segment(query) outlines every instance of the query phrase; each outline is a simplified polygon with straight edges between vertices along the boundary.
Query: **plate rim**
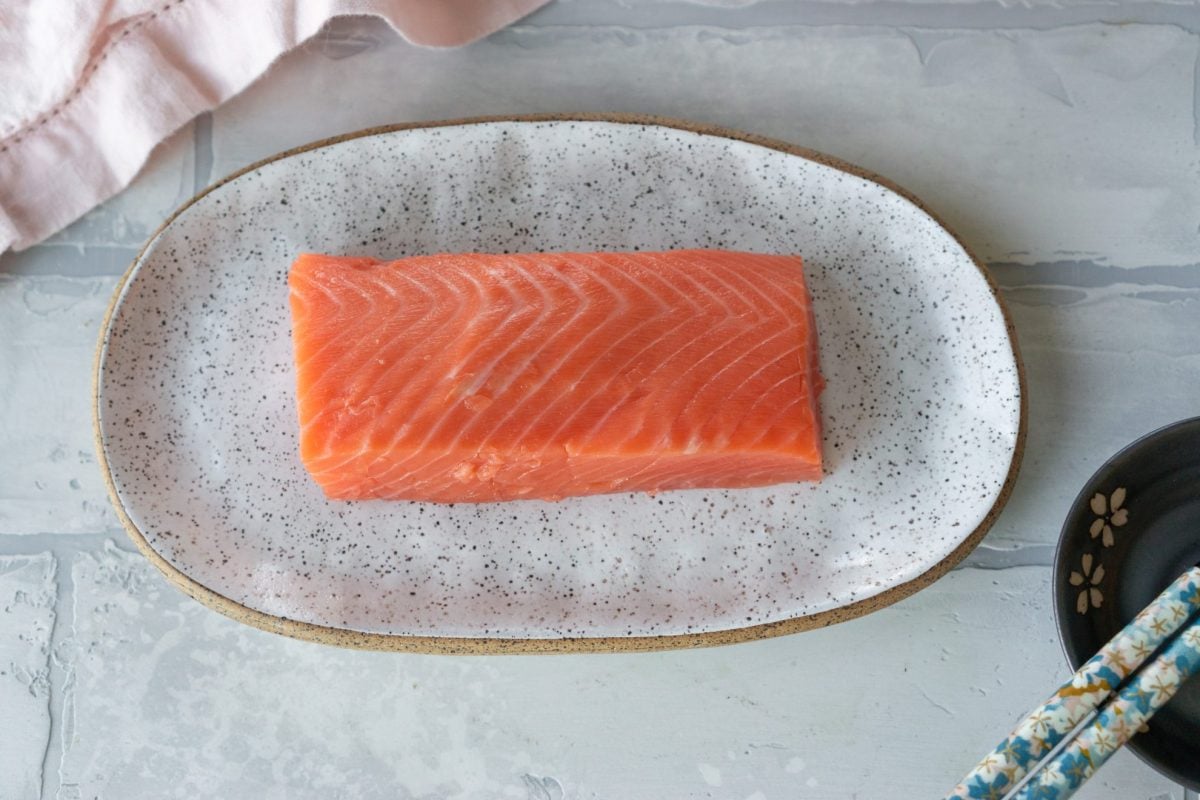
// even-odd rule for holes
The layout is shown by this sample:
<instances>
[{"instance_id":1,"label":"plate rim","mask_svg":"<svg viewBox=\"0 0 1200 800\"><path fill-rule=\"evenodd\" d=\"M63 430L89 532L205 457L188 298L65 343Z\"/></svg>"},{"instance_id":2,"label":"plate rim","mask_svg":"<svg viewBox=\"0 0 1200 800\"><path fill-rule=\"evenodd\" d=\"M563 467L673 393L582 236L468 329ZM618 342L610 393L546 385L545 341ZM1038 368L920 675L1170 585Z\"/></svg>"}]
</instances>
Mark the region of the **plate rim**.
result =
<instances>
[{"instance_id":1,"label":"plate rim","mask_svg":"<svg viewBox=\"0 0 1200 800\"><path fill-rule=\"evenodd\" d=\"M1200 426L1200 416L1190 416L1161 425L1134 438L1103 461L1082 484L1063 519L1052 565L1051 587L1053 612L1060 646L1068 666L1072 671L1077 670L1092 654L1079 651L1078 643L1069 634L1068 628L1072 607L1064 605L1067 592L1060 591L1066 583L1067 568L1064 562L1064 554L1068 541L1077 538L1079 529L1072 526L1078 510L1083 507L1100 482L1098 478L1111 472L1146 446L1181 429ZM1154 771L1192 790L1200 790L1200 782L1177 771L1173 764L1164 764L1152 753L1147 750L1146 743L1135 736L1124 746Z\"/></svg>"},{"instance_id":2,"label":"plate rim","mask_svg":"<svg viewBox=\"0 0 1200 800\"><path fill-rule=\"evenodd\" d=\"M100 326L94 359L91 391L93 437L99 466L112 505L127 535L138 549L176 588L213 610L255 628L301 640L361 650L458 655L623 652L643 652L716 646L783 636L851 620L885 608L924 589L958 565L983 539L1010 498L1024 454L1028 424L1028 396L1025 370L1011 316L995 282L977 256L948 225L913 194L885 177L827 154L772 138L716 125L660 116L626 113L549 113L520 115L490 115L374 126L289 148L245 166L201 190L171 213L150 235L116 285ZM104 447L100 418L100 381L111 321L130 278L151 245L176 219L209 193L270 163L351 140L416 129L471 126L504 122L525 123L562 122L601 122L670 129L749 143L805 159L880 185L916 206L957 243L983 278L1002 317L1017 373L1019 413L1017 434L1009 467L998 495L978 526L941 560L917 576L869 597L840 607L766 623L698 633L621 636L541 638L469 637L395 634L358 631L299 621L253 609L205 586L176 567L155 550L129 516L120 500Z\"/></svg>"}]
</instances>

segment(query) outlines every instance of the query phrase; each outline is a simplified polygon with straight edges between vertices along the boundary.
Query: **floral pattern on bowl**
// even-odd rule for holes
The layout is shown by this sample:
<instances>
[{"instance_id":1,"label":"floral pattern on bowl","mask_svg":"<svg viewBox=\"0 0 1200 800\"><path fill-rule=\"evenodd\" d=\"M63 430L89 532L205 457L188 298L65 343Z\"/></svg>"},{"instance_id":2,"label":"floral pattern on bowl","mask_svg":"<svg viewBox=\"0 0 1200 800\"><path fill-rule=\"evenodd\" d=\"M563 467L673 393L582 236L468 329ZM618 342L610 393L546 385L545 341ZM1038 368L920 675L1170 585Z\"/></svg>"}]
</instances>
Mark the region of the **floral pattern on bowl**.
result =
<instances>
[{"instance_id":1,"label":"floral pattern on bowl","mask_svg":"<svg viewBox=\"0 0 1200 800\"><path fill-rule=\"evenodd\" d=\"M1152 600L1173 579L1200 562L1200 417L1179 422L1148 434L1113 456L1086 482L1070 508L1061 532L1054 571L1054 599L1060 634L1072 669L1078 668ZM1150 728L1134 738L1128 747L1154 767L1180 783L1200 790L1200 685L1190 682L1155 716Z\"/></svg>"}]
</instances>

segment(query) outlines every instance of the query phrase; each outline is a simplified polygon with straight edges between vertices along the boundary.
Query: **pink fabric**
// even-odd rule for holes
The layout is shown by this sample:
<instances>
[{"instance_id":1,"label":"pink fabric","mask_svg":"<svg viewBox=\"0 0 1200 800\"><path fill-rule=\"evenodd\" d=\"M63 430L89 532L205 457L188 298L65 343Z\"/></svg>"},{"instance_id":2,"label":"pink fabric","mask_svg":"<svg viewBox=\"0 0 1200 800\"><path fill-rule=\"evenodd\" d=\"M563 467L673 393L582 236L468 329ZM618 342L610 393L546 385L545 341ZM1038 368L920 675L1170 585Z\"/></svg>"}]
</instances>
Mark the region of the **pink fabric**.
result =
<instances>
[{"instance_id":1,"label":"pink fabric","mask_svg":"<svg viewBox=\"0 0 1200 800\"><path fill-rule=\"evenodd\" d=\"M315 34L329 18L347 13L383 16L407 40L425 46L448 47L469 43L522 17L547 0L54 0L6 0L0 4L0 200L0 250L25 248L56 232L123 188L136 175L154 146L199 113L211 109L244 89L283 53Z\"/></svg>"}]
</instances>

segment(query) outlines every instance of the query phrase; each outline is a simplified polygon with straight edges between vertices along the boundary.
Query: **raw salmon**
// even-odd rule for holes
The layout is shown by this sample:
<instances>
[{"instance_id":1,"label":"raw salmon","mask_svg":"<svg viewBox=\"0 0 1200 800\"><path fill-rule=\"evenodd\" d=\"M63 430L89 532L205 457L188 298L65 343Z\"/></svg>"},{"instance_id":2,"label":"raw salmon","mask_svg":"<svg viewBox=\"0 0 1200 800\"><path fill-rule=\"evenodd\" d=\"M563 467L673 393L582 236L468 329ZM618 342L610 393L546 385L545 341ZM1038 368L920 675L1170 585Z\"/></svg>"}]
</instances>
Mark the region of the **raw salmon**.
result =
<instances>
[{"instance_id":1,"label":"raw salmon","mask_svg":"<svg viewBox=\"0 0 1200 800\"><path fill-rule=\"evenodd\" d=\"M646 253L445 254L392 261L302 254L289 274L297 377L301 461L330 498L475 502L704 487L745 487L821 478L818 396L823 385L818 369L816 332L800 257L693 250Z\"/></svg>"}]
</instances>

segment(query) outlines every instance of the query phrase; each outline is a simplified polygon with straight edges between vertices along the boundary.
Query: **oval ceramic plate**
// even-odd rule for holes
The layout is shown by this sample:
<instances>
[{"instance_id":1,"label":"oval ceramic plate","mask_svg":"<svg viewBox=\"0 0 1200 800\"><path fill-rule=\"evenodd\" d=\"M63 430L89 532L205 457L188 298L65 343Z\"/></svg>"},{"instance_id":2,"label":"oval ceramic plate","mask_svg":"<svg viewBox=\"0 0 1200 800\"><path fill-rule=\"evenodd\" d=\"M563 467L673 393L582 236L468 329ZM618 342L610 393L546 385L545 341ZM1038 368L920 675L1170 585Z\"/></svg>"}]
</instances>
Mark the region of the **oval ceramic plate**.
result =
<instances>
[{"instance_id":1,"label":"oval ceramic plate","mask_svg":"<svg viewBox=\"0 0 1200 800\"><path fill-rule=\"evenodd\" d=\"M1200 563L1200 418L1193 418L1154 431L1117 453L1096 472L1076 498L1062 530L1055 566L1055 607L1063 643L1073 668L1077 669L1182 573ZM1149 722L1149 730L1136 736L1128 745L1143 759L1178 782L1200 790L1200 683L1193 680L1179 690L1178 694ZM1079 585L1071 585L1071 573L1080 575Z\"/></svg>"},{"instance_id":2,"label":"oval ceramic plate","mask_svg":"<svg viewBox=\"0 0 1200 800\"><path fill-rule=\"evenodd\" d=\"M291 151L239 173L188 203L148 242L119 289L102 334L97 362L96 425L101 460L119 513L141 550L189 594L243 621L291 635L351 646L452 652L647 649L722 643L799 630L863 614L910 594L945 572L979 541L1005 501L1019 461L1025 416L1019 362L1005 312L985 274L958 241L907 195L846 165L787 145L683 124L641 119L526 118L405 126L362 132ZM664 249L700 247L803 254L815 304L827 390L822 399L828 476L820 483L734 491L692 491L478 505L327 501L299 464L286 280L289 264L300 251L397 257L430 252Z\"/></svg>"}]
</instances>

